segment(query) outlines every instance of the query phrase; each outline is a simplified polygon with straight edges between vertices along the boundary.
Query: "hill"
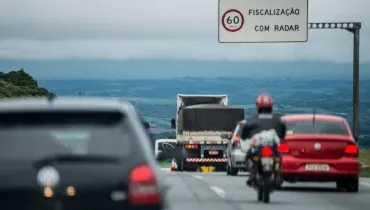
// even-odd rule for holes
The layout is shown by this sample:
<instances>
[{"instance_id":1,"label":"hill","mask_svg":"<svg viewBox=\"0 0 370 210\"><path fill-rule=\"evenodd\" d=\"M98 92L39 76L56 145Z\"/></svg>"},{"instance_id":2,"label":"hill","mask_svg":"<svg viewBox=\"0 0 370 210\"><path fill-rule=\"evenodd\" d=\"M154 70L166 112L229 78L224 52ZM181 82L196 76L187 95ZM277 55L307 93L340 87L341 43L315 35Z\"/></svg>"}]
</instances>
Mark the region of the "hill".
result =
<instances>
[{"instance_id":1,"label":"hill","mask_svg":"<svg viewBox=\"0 0 370 210\"><path fill-rule=\"evenodd\" d=\"M80 93L91 96L98 96L119 98L130 101L139 111L142 116L151 124L156 138L165 138L169 135L174 135L170 128L170 119L175 117L176 111L176 93L193 94L229 94L229 104L238 105L245 108L247 117L255 112L255 97L262 92L267 92L273 95L276 103L276 111L283 113L312 113L315 107L316 113L338 115L346 118L351 125L352 123L352 82L351 78L345 79L325 78L317 79L308 78L300 79L299 78L293 79L284 77L278 78L226 78L195 78L187 77L185 78L162 79L146 80L118 80L114 81L104 80L40 80L41 84L58 95L77 95ZM370 147L370 79L361 78L360 87L360 145L364 147Z\"/></svg>"},{"instance_id":2,"label":"hill","mask_svg":"<svg viewBox=\"0 0 370 210\"><path fill-rule=\"evenodd\" d=\"M29 96L44 96L55 95L46 89L42 87L39 86L37 81L30 75L27 73L22 69L18 71L11 71L7 73L0 72L0 98L18 97Z\"/></svg>"}]
</instances>

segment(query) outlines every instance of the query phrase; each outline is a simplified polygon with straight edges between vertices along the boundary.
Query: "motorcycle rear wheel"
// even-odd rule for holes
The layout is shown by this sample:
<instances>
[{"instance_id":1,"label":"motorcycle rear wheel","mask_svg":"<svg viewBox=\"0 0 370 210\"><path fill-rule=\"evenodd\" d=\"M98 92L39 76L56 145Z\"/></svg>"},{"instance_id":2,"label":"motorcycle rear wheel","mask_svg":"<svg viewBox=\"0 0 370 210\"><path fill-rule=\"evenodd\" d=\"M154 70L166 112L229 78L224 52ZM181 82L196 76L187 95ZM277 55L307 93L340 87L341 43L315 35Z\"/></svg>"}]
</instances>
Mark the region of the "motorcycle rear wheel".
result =
<instances>
[{"instance_id":1,"label":"motorcycle rear wheel","mask_svg":"<svg viewBox=\"0 0 370 210\"><path fill-rule=\"evenodd\" d=\"M257 197L258 201L262 201L263 199L263 188L261 187L259 187L257 191Z\"/></svg>"},{"instance_id":2,"label":"motorcycle rear wheel","mask_svg":"<svg viewBox=\"0 0 370 210\"><path fill-rule=\"evenodd\" d=\"M270 186L267 184L266 184L262 187L263 189L262 193L263 191L262 195L263 194L262 198L263 196L263 202L265 203L269 203L270 201Z\"/></svg>"}]
</instances>

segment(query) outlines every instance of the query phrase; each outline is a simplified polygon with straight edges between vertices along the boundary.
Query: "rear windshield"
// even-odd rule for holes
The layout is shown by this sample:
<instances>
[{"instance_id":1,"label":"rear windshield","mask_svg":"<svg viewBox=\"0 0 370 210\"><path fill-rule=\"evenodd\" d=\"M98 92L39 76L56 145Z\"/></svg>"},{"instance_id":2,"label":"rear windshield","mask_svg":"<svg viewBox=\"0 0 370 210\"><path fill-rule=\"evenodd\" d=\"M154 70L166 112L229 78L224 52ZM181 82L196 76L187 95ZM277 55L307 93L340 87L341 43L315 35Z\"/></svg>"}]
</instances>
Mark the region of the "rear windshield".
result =
<instances>
[{"instance_id":1,"label":"rear windshield","mask_svg":"<svg viewBox=\"0 0 370 210\"><path fill-rule=\"evenodd\" d=\"M158 151L168 151L170 152L176 149L176 142L157 142L158 146Z\"/></svg>"},{"instance_id":2,"label":"rear windshield","mask_svg":"<svg viewBox=\"0 0 370 210\"><path fill-rule=\"evenodd\" d=\"M127 124L124 120L124 115L119 112L46 112L37 113L0 113L0 158L4 159L11 158L39 158L50 155L59 154L98 155L123 156L128 154L130 150L130 139L131 134Z\"/></svg>"},{"instance_id":3,"label":"rear windshield","mask_svg":"<svg viewBox=\"0 0 370 210\"><path fill-rule=\"evenodd\" d=\"M302 134L326 134L343 135L347 135L349 134L346 127L344 123L340 122L319 121L317 120L314 122L310 120L308 121L286 121L287 129L287 135Z\"/></svg>"}]
</instances>

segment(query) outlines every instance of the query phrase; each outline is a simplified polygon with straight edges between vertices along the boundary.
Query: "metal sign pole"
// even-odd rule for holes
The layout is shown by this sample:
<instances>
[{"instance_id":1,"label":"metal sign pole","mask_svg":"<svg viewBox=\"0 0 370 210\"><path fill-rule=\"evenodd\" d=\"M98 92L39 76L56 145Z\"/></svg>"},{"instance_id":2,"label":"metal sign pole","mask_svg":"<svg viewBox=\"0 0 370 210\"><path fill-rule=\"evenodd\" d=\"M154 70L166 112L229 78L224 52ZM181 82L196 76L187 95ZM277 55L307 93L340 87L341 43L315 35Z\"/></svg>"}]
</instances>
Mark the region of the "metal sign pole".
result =
<instances>
[{"instance_id":1,"label":"metal sign pole","mask_svg":"<svg viewBox=\"0 0 370 210\"><path fill-rule=\"evenodd\" d=\"M360 29L356 28L358 29L353 29L352 31L354 35L354 39L353 58L353 131L356 142L359 140L359 89L359 49Z\"/></svg>"},{"instance_id":2,"label":"metal sign pole","mask_svg":"<svg viewBox=\"0 0 370 210\"><path fill-rule=\"evenodd\" d=\"M353 121L352 128L354 137L357 143L359 139L359 46L360 36L361 22L331 22L329 23L309 23L309 29L344 29L350 32L354 35L353 44Z\"/></svg>"}]
</instances>

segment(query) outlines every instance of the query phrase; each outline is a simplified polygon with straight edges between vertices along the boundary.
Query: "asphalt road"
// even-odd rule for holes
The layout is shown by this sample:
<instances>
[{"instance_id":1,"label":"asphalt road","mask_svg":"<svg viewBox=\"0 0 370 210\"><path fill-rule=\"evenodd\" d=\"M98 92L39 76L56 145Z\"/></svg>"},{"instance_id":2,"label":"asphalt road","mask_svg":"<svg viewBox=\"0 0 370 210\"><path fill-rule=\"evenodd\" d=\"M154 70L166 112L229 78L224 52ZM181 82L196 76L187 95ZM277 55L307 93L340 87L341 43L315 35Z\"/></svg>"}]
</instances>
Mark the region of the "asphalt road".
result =
<instances>
[{"instance_id":1,"label":"asphalt road","mask_svg":"<svg viewBox=\"0 0 370 210\"><path fill-rule=\"evenodd\" d=\"M359 193L336 192L335 183L321 184L323 183L307 184L303 183L291 184L283 184L283 191L275 191L271 196L271 202L268 204L257 202L257 195L255 191L245 185L245 181L248 175L242 173L236 177L226 176L226 173L219 172L215 173L183 172L165 172L167 175L167 180L170 186L169 194L170 204L170 210L217 210L262 209L267 210L271 209L276 210L313 210L360 210L367 209L370 205L370 180L362 180Z\"/></svg>"}]
</instances>

